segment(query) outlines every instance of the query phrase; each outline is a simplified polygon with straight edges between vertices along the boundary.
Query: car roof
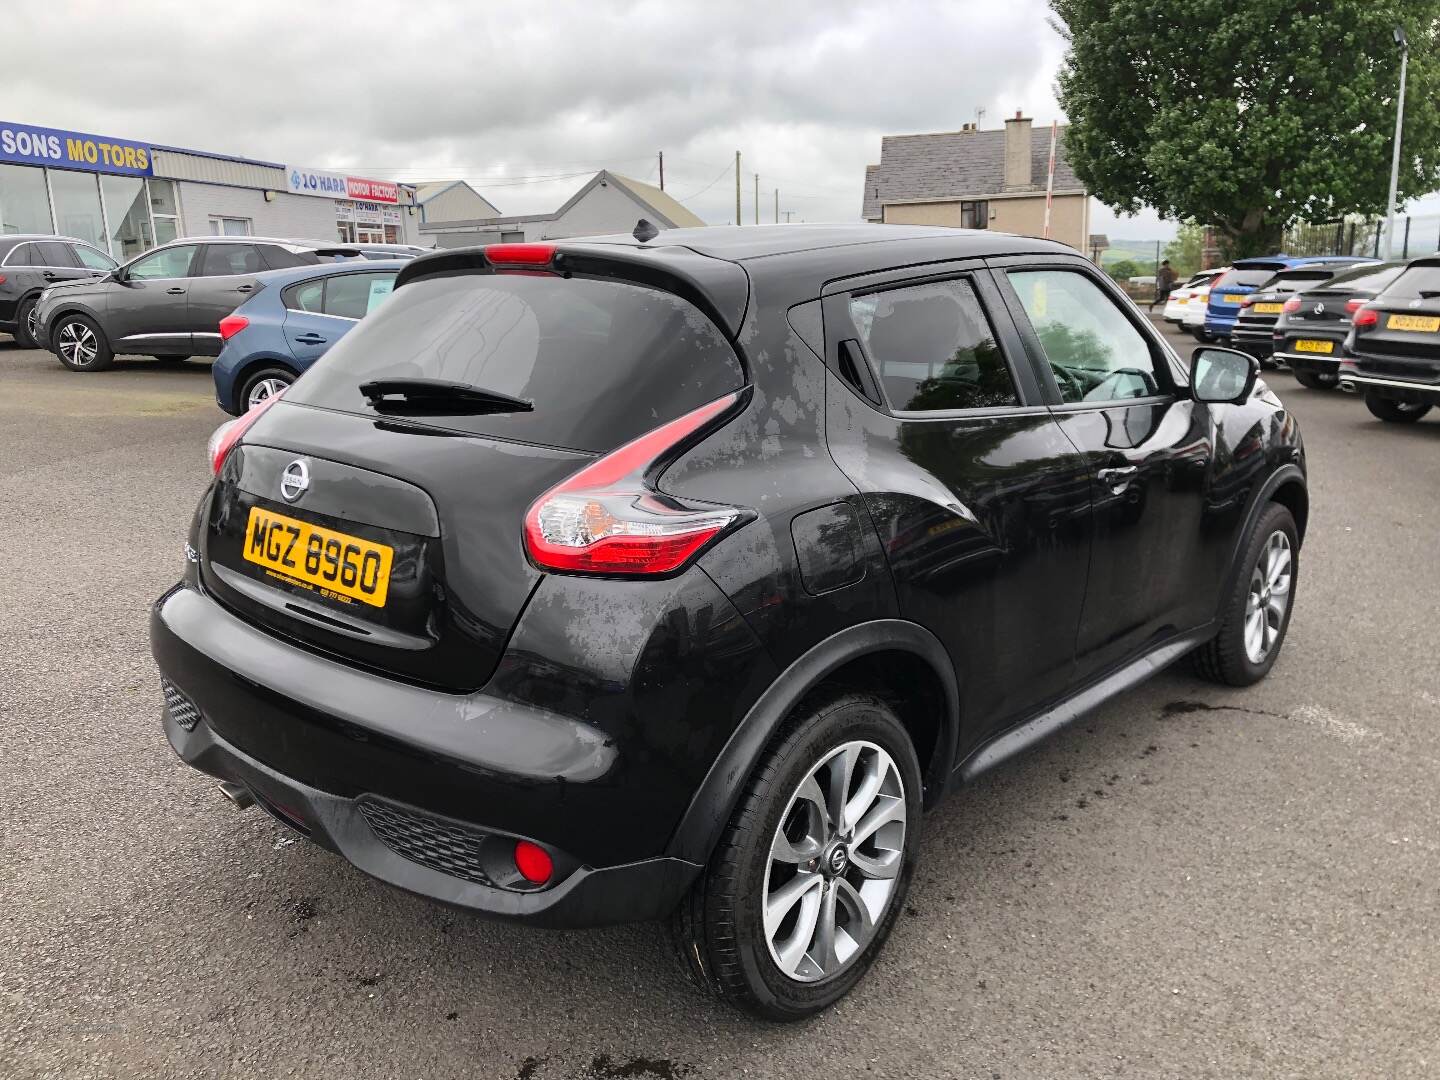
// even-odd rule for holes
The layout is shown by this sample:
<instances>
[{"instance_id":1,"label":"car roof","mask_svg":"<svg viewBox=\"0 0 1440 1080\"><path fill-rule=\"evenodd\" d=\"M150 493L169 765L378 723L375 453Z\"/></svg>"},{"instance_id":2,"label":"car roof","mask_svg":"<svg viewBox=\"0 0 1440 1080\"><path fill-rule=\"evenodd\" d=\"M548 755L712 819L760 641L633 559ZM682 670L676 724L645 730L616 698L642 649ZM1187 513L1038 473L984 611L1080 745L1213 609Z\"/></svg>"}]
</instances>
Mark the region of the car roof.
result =
<instances>
[{"instance_id":1,"label":"car roof","mask_svg":"<svg viewBox=\"0 0 1440 1080\"><path fill-rule=\"evenodd\" d=\"M39 241L55 241L81 244L98 251L104 251L92 242L79 238L65 235L47 234L8 234L0 235L0 245L4 245L8 248L12 248L22 242Z\"/></svg>"},{"instance_id":2,"label":"car roof","mask_svg":"<svg viewBox=\"0 0 1440 1080\"><path fill-rule=\"evenodd\" d=\"M329 262L260 272L254 275L256 280L268 285L286 285L299 281L348 273L371 272L391 270L399 271L413 260L403 259L375 260L352 260Z\"/></svg>"}]
</instances>

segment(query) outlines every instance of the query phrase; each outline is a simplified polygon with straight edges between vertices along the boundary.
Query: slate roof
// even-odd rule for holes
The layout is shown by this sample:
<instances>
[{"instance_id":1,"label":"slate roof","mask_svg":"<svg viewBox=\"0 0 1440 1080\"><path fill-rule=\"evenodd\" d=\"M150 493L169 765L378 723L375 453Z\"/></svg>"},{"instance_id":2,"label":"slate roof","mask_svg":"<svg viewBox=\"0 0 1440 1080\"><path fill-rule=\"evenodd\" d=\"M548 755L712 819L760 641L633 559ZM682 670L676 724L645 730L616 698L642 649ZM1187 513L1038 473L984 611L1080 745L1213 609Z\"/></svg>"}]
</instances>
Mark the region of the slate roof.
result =
<instances>
[{"instance_id":1,"label":"slate roof","mask_svg":"<svg viewBox=\"0 0 1440 1080\"><path fill-rule=\"evenodd\" d=\"M880 164L866 167L862 214L866 220L880 221L884 204L1045 191L1049 157L1050 129L1048 124L1031 128L1032 183L1029 187L1007 189L1004 184L1005 130L975 131L889 136L882 137ZM1085 189L1069 165L1064 144L1065 125L1061 125L1057 145L1054 190L1056 194L1081 192Z\"/></svg>"}]
</instances>

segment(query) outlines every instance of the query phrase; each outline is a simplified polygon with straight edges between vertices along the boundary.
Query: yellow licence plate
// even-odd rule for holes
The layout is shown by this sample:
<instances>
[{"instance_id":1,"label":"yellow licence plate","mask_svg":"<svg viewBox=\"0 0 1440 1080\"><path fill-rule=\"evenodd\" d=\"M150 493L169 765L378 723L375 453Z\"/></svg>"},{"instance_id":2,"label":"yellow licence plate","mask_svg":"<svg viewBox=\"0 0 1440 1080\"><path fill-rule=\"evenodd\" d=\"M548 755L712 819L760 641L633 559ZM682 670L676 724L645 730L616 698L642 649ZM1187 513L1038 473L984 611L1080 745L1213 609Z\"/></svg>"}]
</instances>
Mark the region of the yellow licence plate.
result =
<instances>
[{"instance_id":1,"label":"yellow licence plate","mask_svg":"<svg viewBox=\"0 0 1440 1080\"><path fill-rule=\"evenodd\" d=\"M1293 345L1294 351L1301 352L1328 354L1332 353L1334 348L1334 342L1326 340L1296 340Z\"/></svg>"},{"instance_id":2,"label":"yellow licence plate","mask_svg":"<svg viewBox=\"0 0 1440 1080\"><path fill-rule=\"evenodd\" d=\"M1257 313L1272 314L1277 314L1283 312L1283 303L1257 303L1252 306L1252 310Z\"/></svg>"},{"instance_id":3,"label":"yellow licence plate","mask_svg":"<svg viewBox=\"0 0 1440 1080\"><path fill-rule=\"evenodd\" d=\"M390 547L256 507L249 511L242 557L264 569L267 575L346 604L358 601L376 607L384 607L394 551Z\"/></svg>"},{"instance_id":4,"label":"yellow licence plate","mask_svg":"<svg viewBox=\"0 0 1440 1080\"><path fill-rule=\"evenodd\" d=\"M1388 318L1387 329L1423 332L1431 332L1440 331L1440 317L1430 316L1418 316L1391 314Z\"/></svg>"},{"instance_id":5,"label":"yellow licence plate","mask_svg":"<svg viewBox=\"0 0 1440 1080\"><path fill-rule=\"evenodd\" d=\"M1244 294L1222 294L1222 302L1229 303L1237 304L1241 302Z\"/></svg>"}]
</instances>

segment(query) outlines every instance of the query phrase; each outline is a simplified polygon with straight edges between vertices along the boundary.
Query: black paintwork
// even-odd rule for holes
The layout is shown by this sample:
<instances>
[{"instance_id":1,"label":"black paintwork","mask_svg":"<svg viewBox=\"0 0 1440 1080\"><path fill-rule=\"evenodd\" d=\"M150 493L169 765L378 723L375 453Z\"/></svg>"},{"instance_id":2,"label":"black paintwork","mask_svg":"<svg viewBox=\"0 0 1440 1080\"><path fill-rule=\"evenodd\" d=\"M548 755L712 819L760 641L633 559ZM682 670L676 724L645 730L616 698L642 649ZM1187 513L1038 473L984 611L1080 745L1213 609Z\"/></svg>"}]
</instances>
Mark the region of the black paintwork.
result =
<instances>
[{"instance_id":1,"label":"black paintwork","mask_svg":"<svg viewBox=\"0 0 1440 1080\"><path fill-rule=\"evenodd\" d=\"M1440 317L1440 258L1432 257L1413 260L1397 278L1366 306L1379 314L1374 325L1352 326L1345 345L1351 364L1341 371L1342 383L1348 382L1378 396L1404 401L1440 403L1440 330L1423 331L1399 329L1392 325L1392 316Z\"/></svg>"},{"instance_id":2,"label":"black paintwork","mask_svg":"<svg viewBox=\"0 0 1440 1080\"><path fill-rule=\"evenodd\" d=\"M268 800L297 807L313 837L399 886L491 913L575 924L660 914L679 897L707 857L756 759L784 717L823 679L857 680L895 697L925 766L927 802L1209 637L1248 525L1266 499L1282 499L1305 521L1304 457L1295 419L1262 384L1243 404L1200 404L1188 394L1186 368L1138 311L1084 259L1058 244L993 234L901 226L669 230L647 246L625 236L561 244L568 271L637 282L690 297L734 343L749 391L735 416L677 456L657 482L673 498L739 506L754 516L675 577L617 581L538 571L524 557L520 522L532 500L593 457L525 443L518 420L503 440L280 401L255 423L198 510L185 580L156 604L151 637L160 671L196 703L205 719L191 734L166 721L179 755L216 775L265 788ZM1013 407L897 416L866 395L876 384L845 361L848 292L964 275L981 298L1020 399ZM384 535L411 559L403 605L365 623L405 639L371 642L287 610L280 588L251 577L234 559L234 521L251 502L367 535ZM1039 265L1086 274L1136 327L1152 354L1156 392L1147 398L1062 405L1054 376L1005 274ZM352 809L363 793L546 844L577 869L553 889L523 896L450 880L383 857ZM314 461L331 491L324 505L282 501L272 480L281 460ZM404 305L408 284L433 273L484 275L483 257L450 251L410 263L389 305ZM256 597L226 581L227 573L277 594ZM352 352L364 348L368 323L347 337Z\"/></svg>"},{"instance_id":3,"label":"black paintwork","mask_svg":"<svg viewBox=\"0 0 1440 1080\"><path fill-rule=\"evenodd\" d=\"M12 234L0 237L0 332L15 334L22 304L37 300L44 290L63 283L85 281L101 276L105 271L84 264L76 249L84 249L93 261L115 262L106 254L81 240L44 234Z\"/></svg>"}]
</instances>

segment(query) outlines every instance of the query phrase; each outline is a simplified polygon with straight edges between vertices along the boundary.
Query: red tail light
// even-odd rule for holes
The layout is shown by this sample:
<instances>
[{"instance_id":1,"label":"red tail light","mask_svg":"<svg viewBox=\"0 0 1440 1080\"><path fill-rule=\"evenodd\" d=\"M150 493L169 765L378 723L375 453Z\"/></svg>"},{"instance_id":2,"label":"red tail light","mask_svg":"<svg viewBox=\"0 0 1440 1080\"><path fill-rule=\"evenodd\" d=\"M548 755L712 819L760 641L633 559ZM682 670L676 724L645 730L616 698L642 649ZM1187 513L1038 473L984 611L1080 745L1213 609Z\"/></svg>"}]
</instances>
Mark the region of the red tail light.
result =
<instances>
[{"instance_id":1,"label":"red tail light","mask_svg":"<svg viewBox=\"0 0 1440 1080\"><path fill-rule=\"evenodd\" d=\"M1354 313L1353 320L1353 327L1360 328L1374 326L1378 324L1378 313L1374 310L1369 308L1361 307Z\"/></svg>"},{"instance_id":2,"label":"red tail light","mask_svg":"<svg viewBox=\"0 0 1440 1080\"><path fill-rule=\"evenodd\" d=\"M222 340L228 340L236 334L248 327L249 323L248 317L232 314L221 319L218 326L219 332Z\"/></svg>"},{"instance_id":3,"label":"red tail light","mask_svg":"<svg viewBox=\"0 0 1440 1080\"><path fill-rule=\"evenodd\" d=\"M485 246L484 253L487 261L493 265L509 265L547 268L552 264L556 249L554 244L528 243L501 243Z\"/></svg>"},{"instance_id":4,"label":"red tail light","mask_svg":"<svg viewBox=\"0 0 1440 1080\"><path fill-rule=\"evenodd\" d=\"M207 445L207 454L212 466L213 473L218 475L228 454L239 441L243 435L265 411L278 401L283 394L283 390L261 402L241 416L218 427L211 435Z\"/></svg>"},{"instance_id":5,"label":"red tail light","mask_svg":"<svg viewBox=\"0 0 1440 1080\"><path fill-rule=\"evenodd\" d=\"M646 479L660 462L672 456L690 438L727 412L740 398L739 392L716 400L643 435L589 465L546 493L532 505L525 516L524 537L530 559L542 569L613 575L663 574L678 570L712 540L746 516L741 508L711 504L689 505L657 491Z\"/></svg>"},{"instance_id":6,"label":"red tail light","mask_svg":"<svg viewBox=\"0 0 1440 1080\"><path fill-rule=\"evenodd\" d=\"M3 285L7 279L5 275L0 274L0 285Z\"/></svg>"},{"instance_id":7,"label":"red tail light","mask_svg":"<svg viewBox=\"0 0 1440 1080\"><path fill-rule=\"evenodd\" d=\"M1283 312L1287 314L1292 313L1299 310L1301 306L1301 300L1297 297L1293 297L1284 301Z\"/></svg>"},{"instance_id":8,"label":"red tail light","mask_svg":"<svg viewBox=\"0 0 1440 1080\"><path fill-rule=\"evenodd\" d=\"M1361 298L1353 298L1346 301L1344 309L1347 315L1353 315L1368 301Z\"/></svg>"}]
</instances>

